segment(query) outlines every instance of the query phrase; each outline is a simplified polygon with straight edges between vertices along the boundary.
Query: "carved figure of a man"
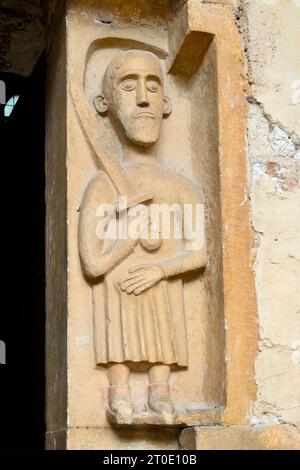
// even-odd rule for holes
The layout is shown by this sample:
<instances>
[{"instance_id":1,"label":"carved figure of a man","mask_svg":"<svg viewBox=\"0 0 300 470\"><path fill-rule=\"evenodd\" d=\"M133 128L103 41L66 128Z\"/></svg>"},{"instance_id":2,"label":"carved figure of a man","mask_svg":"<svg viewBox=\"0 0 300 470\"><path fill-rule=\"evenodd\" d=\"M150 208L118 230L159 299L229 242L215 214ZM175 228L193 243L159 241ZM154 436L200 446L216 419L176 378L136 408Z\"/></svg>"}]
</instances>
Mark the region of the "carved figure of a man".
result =
<instances>
[{"instance_id":1,"label":"carved figure of a man","mask_svg":"<svg viewBox=\"0 0 300 470\"><path fill-rule=\"evenodd\" d=\"M183 273L201 268L206 265L206 246L196 250L187 250L187 241L171 234L168 239L145 240L141 237L137 238L126 237L108 242L97 235L97 209L100 204L115 204L118 199L118 192L107 175L100 170L89 184L85 192L81 208L79 232L80 255L84 271L92 283L93 293L95 349L97 365L107 367L109 383L108 396L108 416L117 423L131 423L135 412L130 391L130 369L138 370L142 367L147 368L149 380L147 409L149 413L158 414L164 422L171 424L174 417L174 410L169 391L169 378L171 370L188 367L188 351L183 294ZM161 166L156 157L157 147L163 118L168 116L171 111L169 100L164 96L164 79L160 61L153 53L136 50L118 53L109 64L104 77L103 94L95 99L96 110L102 115L107 114L117 131L123 145L125 169L139 191L151 194L152 199L144 204L149 210L152 204L162 204L182 206L188 204L195 208L197 204L203 204L203 195L198 186L187 179ZM177 214L177 225L186 223Z\"/></svg>"}]
</instances>

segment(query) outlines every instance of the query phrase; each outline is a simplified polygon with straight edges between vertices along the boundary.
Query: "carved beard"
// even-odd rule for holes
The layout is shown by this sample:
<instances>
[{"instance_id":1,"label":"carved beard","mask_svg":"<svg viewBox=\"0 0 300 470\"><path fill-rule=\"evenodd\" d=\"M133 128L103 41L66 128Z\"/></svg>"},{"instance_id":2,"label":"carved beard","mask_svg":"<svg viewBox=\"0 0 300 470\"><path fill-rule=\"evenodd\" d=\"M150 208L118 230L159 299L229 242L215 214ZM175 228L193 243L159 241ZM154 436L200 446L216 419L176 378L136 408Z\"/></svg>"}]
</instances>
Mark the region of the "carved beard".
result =
<instances>
[{"instance_id":1,"label":"carved beard","mask_svg":"<svg viewBox=\"0 0 300 470\"><path fill-rule=\"evenodd\" d=\"M162 120L163 117L162 112L160 116L149 108L136 107L132 113L125 114L119 106L117 100L111 99L109 107L112 119L118 130L126 136L129 141L136 145L143 147L149 147L155 144L159 140ZM149 113L154 114L151 116L136 116L141 113Z\"/></svg>"},{"instance_id":2,"label":"carved beard","mask_svg":"<svg viewBox=\"0 0 300 470\"><path fill-rule=\"evenodd\" d=\"M160 136L161 119L155 117L141 116L136 117L136 112L130 119L126 119L125 123L120 120L125 131L126 136L131 142L140 146L147 147L155 144L158 140ZM138 112L142 112L139 109Z\"/></svg>"}]
</instances>

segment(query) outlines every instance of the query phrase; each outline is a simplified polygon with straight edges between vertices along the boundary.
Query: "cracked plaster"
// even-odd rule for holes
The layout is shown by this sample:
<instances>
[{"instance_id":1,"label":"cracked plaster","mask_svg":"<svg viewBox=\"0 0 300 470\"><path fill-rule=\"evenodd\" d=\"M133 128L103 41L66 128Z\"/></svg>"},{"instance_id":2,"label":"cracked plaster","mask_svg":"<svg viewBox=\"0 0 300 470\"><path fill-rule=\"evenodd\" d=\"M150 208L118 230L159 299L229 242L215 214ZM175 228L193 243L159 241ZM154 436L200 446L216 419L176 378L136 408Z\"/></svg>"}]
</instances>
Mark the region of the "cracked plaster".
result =
<instances>
[{"instance_id":1,"label":"cracked plaster","mask_svg":"<svg viewBox=\"0 0 300 470\"><path fill-rule=\"evenodd\" d=\"M300 425L300 274L300 148L299 127L300 107L293 91L293 84L300 75L300 67L298 51L294 44L299 33L300 9L290 2L280 2L271 6L257 0L249 2L243 2L244 6L239 12L244 16L240 29L248 59L249 106L248 146L250 189L252 212L252 224L256 241L254 249L255 261L256 288L260 337L259 350L256 362L257 399L253 410L252 423L269 425L286 423Z\"/></svg>"}]
</instances>

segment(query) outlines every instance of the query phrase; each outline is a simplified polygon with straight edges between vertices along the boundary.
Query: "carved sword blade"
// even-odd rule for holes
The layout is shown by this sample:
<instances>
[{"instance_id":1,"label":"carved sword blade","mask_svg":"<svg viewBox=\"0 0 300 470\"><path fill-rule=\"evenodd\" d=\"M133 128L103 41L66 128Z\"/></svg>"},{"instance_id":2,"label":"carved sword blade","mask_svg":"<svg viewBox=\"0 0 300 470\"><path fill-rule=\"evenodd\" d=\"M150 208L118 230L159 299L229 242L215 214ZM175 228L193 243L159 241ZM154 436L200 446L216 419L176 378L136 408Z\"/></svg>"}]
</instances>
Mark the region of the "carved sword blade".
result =
<instances>
[{"instance_id":1,"label":"carved sword blade","mask_svg":"<svg viewBox=\"0 0 300 470\"><path fill-rule=\"evenodd\" d=\"M72 83L70 87L72 100L82 129L84 133L91 145L96 155L98 166L104 170L111 180L117 190L119 195L127 198L127 208L122 203L122 207L117 206L117 210L123 210L152 199L151 195L147 193L142 193L137 190L134 185L122 163L105 151L101 143L99 124L96 115L92 110L82 90L81 93L78 86Z\"/></svg>"}]
</instances>

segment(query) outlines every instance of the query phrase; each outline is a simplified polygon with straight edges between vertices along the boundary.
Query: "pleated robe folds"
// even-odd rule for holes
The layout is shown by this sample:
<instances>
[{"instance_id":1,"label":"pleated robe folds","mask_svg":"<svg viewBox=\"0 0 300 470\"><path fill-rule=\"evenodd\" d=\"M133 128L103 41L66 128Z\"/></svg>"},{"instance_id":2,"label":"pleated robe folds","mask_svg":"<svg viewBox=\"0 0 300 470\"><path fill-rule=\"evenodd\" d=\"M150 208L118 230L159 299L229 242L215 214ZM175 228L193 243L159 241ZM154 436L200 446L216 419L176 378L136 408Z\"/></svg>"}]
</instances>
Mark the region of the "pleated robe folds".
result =
<instances>
[{"instance_id":1,"label":"pleated robe folds","mask_svg":"<svg viewBox=\"0 0 300 470\"><path fill-rule=\"evenodd\" d=\"M104 280L93 286L94 326L96 361L98 365L127 362L142 363L146 362L152 364L158 363L187 367L188 356L182 280L178 278L163 280L139 295L129 294L121 291L118 282L127 274L130 267L174 256L178 253L180 242L172 240L163 240L161 246L156 252L147 252L139 242L133 252L110 272L105 275Z\"/></svg>"}]
</instances>

